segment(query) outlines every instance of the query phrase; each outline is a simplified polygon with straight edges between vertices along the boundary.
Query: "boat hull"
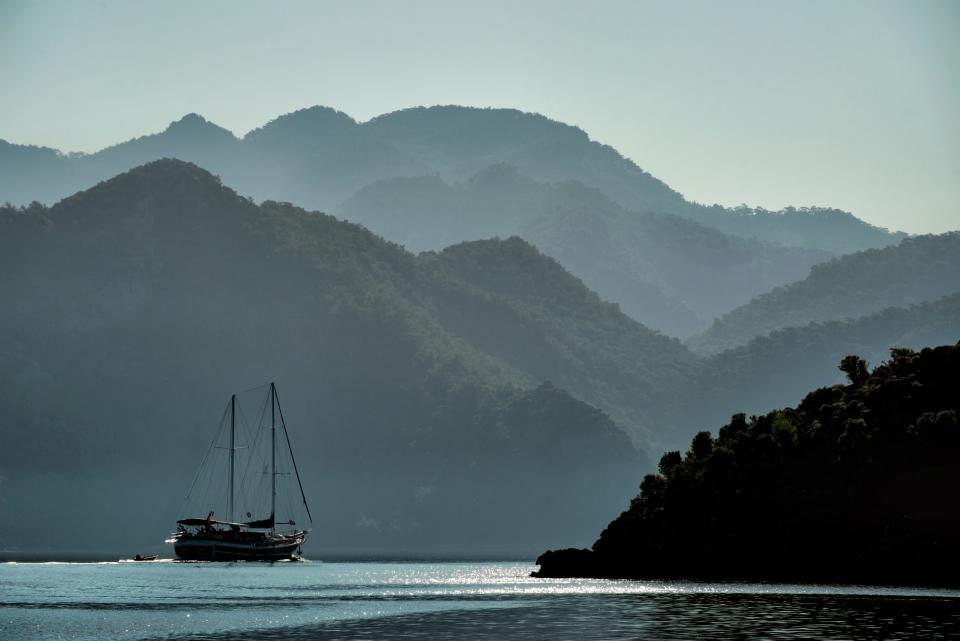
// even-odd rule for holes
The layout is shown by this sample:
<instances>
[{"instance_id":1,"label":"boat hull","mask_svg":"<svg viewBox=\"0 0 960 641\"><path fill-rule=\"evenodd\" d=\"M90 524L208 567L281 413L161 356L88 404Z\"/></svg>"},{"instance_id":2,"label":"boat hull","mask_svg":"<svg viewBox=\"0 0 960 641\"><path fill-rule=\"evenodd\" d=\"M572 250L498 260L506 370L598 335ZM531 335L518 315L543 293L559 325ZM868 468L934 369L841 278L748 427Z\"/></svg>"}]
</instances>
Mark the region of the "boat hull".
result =
<instances>
[{"instance_id":1,"label":"boat hull","mask_svg":"<svg viewBox=\"0 0 960 641\"><path fill-rule=\"evenodd\" d=\"M295 559L298 555L298 551L303 539L281 542L257 543L231 542L219 540L207 540L195 538L176 542L173 547L176 555L180 560L199 561L276 561Z\"/></svg>"}]
</instances>

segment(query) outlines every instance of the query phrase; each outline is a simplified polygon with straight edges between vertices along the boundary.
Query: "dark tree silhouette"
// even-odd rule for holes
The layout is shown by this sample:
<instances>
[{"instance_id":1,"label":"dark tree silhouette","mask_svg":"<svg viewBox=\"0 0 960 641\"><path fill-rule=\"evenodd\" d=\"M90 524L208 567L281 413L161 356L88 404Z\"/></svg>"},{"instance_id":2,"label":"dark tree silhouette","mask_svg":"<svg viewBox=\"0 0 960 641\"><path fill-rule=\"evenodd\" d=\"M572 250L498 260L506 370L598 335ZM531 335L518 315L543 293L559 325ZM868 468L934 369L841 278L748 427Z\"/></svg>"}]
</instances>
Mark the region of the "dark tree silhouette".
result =
<instances>
[{"instance_id":1,"label":"dark tree silhouette","mask_svg":"<svg viewBox=\"0 0 960 641\"><path fill-rule=\"evenodd\" d=\"M865 360L855 355L848 355L842 359L838 368L845 373L852 385L860 385L867 380L869 376L868 365Z\"/></svg>"},{"instance_id":2,"label":"dark tree silhouette","mask_svg":"<svg viewBox=\"0 0 960 641\"><path fill-rule=\"evenodd\" d=\"M960 428L957 421L960 402L960 344L921 350L894 349L890 359L869 373L862 358L847 356L840 367L850 375L851 385L815 389L798 406L747 418L736 414L714 440L705 432L698 433L682 461L675 451L662 456L659 475L647 475L629 509L608 525L591 550L545 552L539 559L539 576L583 576L645 578L745 579L960 584L960 514L954 509L956 488L960 486Z\"/></svg>"}]
</instances>

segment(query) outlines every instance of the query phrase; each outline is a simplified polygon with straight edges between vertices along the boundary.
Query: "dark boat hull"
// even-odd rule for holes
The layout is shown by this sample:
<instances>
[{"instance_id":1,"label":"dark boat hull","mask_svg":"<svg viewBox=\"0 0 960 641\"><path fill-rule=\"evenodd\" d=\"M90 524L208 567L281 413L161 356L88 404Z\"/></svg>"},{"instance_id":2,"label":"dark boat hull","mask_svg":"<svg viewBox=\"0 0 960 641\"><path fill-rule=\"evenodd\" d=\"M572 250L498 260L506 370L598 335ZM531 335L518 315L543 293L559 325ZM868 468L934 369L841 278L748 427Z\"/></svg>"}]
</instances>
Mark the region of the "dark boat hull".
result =
<instances>
[{"instance_id":1,"label":"dark boat hull","mask_svg":"<svg viewBox=\"0 0 960 641\"><path fill-rule=\"evenodd\" d=\"M266 544L255 544L214 540L191 539L175 543L174 548L176 556L181 560L202 561L276 561L295 559L298 555L298 550L302 541L281 542L273 542Z\"/></svg>"}]
</instances>

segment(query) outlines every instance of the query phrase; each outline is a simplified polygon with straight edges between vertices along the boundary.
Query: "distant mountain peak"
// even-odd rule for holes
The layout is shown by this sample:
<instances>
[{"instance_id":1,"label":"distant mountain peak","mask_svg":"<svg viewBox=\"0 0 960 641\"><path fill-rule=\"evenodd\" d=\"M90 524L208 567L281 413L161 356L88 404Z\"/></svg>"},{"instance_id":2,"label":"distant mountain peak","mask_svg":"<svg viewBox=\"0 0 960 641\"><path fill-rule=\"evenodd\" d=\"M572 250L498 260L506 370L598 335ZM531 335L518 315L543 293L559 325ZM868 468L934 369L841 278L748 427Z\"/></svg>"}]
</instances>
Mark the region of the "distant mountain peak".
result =
<instances>
[{"instance_id":1,"label":"distant mountain peak","mask_svg":"<svg viewBox=\"0 0 960 641\"><path fill-rule=\"evenodd\" d=\"M465 241L446 247L441 251L439 255L451 255L484 252L494 252L505 251L539 257L550 263L556 264L556 260L545 255L533 245L519 236L513 235L506 238L497 237L484 239Z\"/></svg>"},{"instance_id":2,"label":"distant mountain peak","mask_svg":"<svg viewBox=\"0 0 960 641\"><path fill-rule=\"evenodd\" d=\"M194 163L176 158L163 158L145 163L121 174L118 174L117 178L129 175L156 173L161 173L189 175L219 182L219 178L207 170Z\"/></svg>"},{"instance_id":3,"label":"distant mountain peak","mask_svg":"<svg viewBox=\"0 0 960 641\"><path fill-rule=\"evenodd\" d=\"M544 254L537 248L518 236L514 235L505 239L495 238L463 242L446 248L439 255L441 259L452 265L456 263L459 274L474 284L480 284L491 291L508 292L513 295L522 292L535 298L551 298L557 300L568 300L585 297L598 303L600 299L587 289L580 280L565 270L555 259Z\"/></svg>"},{"instance_id":4,"label":"distant mountain peak","mask_svg":"<svg viewBox=\"0 0 960 641\"><path fill-rule=\"evenodd\" d=\"M180 126L197 126L210 123L203 117L195 112L191 112L186 114L180 119L172 123L168 128L172 128Z\"/></svg>"},{"instance_id":5,"label":"distant mountain peak","mask_svg":"<svg viewBox=\"0 0 960 641\"><path fill-rule=\"evenodd\" d=\"M249 132L244 137L244 141L253 141L271 138L289 138L314 137L350 129L358 125L356 121L348 114L330 107L317 105L282 115L260 127Z\"/></svg>"},{"instance_id":6,"label":"distant mountain peak","mask_svg":"<svg viewBox=\"0 0 960 641\"><path fill-rule=\"evenodd\" d=\"M193 137L200 136L209 137L228 137L235 140L234 134L228 130L206 119L202 116L194 112L185 115L177 121L170 123L163 133L169 135L185 135Z\"/></svg>"},{"instance_id":7,"label":"distant mountain peak","mask_svg":"<svg viewBox=\"0 0 960 641\"><path fill-rule=\"evenodd\" d=\"M555 120L536 112L527 112L512 108L463 106L459 105L434 105L407 108L379 115L366 122L365 126L380 129L404 129L407 133L418 132L433 136L442 131L461 132L465 130L473 130L488 136L502 136L532 139L561 137L582 142L590 141L587 133L578 127Z\"/></svg>"},{"instance_id":8,"label":"distant mountain peak","mask_svg":"<svg viewBox=\"0 0 960 641\"><path fill-rule=\"evenodd\" d=\"M327 123L356 124L356 121L350 116L344 112L328 106L318 105L297 110L280 116L271 122L284 121L290 122L295 121L307 121L317 123Z\"/></svg>"},{"instance_id":9,"label":"distant mountain peak","mask_svg":"<svg viewBox=\"0 0 960 641\"><path fill-rule=\"evenodd\" d=\"M238 204L245 202L231 189L223 185L219 177L193 163L173 158L162 158L136 167L64 199L53 208L58 214L65 210L72 210L75 205L97 201L105 211L113 208L106 203L128 202L132 195L145 198L145 202L152 202L156 199L181 199L194 200L205 198L204 194L217 194L216 198L224 198ZM125 205L121 208L124 212L129 208ZM149 193L153 198L146 198Z\"/></svg>"}]
</instances>

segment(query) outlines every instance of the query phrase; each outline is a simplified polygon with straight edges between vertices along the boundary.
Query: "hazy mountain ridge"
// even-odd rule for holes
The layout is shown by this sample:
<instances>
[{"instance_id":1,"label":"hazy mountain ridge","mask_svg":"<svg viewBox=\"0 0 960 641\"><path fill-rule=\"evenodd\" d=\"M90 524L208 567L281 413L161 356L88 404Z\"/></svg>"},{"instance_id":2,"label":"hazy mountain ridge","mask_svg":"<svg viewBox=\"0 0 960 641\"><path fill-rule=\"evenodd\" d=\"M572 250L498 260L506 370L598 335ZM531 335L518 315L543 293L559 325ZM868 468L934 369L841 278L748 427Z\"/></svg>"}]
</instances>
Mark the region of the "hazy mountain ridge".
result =
<instances>
[{"instance_id":1,"label":"hazy mountain ridge","mask_svg":"<svg viewBox=\"0 0 960 641\"><path fill-rule=\"evenodd\" d=\"M445 272L478 288L482 307L465 298L462 285L453 299L438 298L438 313L447 329L538 380L550 379L634 429L648 452L665 443L674 448L703 425L721 420L736 411L763 412L797 401L807 389L839 382L835 362L852 351L878 363L896 346L916 349L960 340L960 294L908 307L891 307L854 319L791 327L751 340L749 344L705 358L696 358L676 341L655 333L624 316L615 306L602 301L559 265L517 237L503 241L481 241L458 244L438 253L421 254L421 259L437 259L447 264Z\"/></svg>"},{"instance_id":2,"label":"hazy mountain ridge","mask_svg":"<svg viewBox=\"0 0 960 641\"><path fill-rule=\"evenodd\" d=\"M389 178L364 188L338 208L339 213L414 251L436 249L467 239L520 235L554 257L604 298L616 302L634 319L670 335L683 336L706 327L710 320L772 287L803 278L811 266L831 256L824 251L784 247L730 236L675 215L628 212L598 191L574 180L556 184L537 183L507 164L488 167L462 184L449 185L439 177Z\"/></svg>"},{"instance_id":3,"label":"hazy mountain ridge","mask_svg":"<svg viewBox=\"0 0 960 641\"><path fill-rule=\"evenodd\" d=\"M440 248L466 240L521 235L543 249L607 299L616 302L632 317L671 336L686 337L705 329L712 320L773 287L804 278L809 266L837 253L895 242L902 237L868 225L845 212L824 209L734 210L693 204L610 147L594 141L582 130L541 116L508 109L479 109L448 106L400 110L361 123L332 108L312 107L281 116L239 138L196 114L189 114L158 133L137 138L91 154L67 155L8 144L0 145L0 199L22 204L36 199L49 203L137 165L163 157L178 157L212 170L244 194L257 198L289 201L305 207L338 213L414 250ZM698 222L685 226L664 214Z\"/></svg>"},{"instance_id":4,"label":"hazy mountain ridge","mask_svg":"<svg viewBox=\"0 0 960 641\"><path fill-rule=\"evenodd\" d=\"M760 296L717 320L707 331L688 340L688 344L699 353L713 353L743 344L754 337L765 335L774 330L808 323L856 318L890 307L899 307L933 300L960 291L960 232L913 237L903 240L899 245L854 253L814 267L807 278Z\"/></svg>"},{"instance_id":5,"label":"hazy mountain ridge","mask_svg":"<svg viewBox=\"0 0 960 641\"><path fill-rule=\"evenodd\" d=\"M715 205L696 209L689 217L697 221L731 235L749 238L757 238L785 246L815 248L838 254L843 254L895 244L908 236L902 232L891 232L886 229L866 223L849 212L829 207L788 207L775 211L757 207L722 208Z\"/></svg>"},{"instance_id":6,"label":"hazy mountain ridge","mask_svg":"<svg viewBox=\"0 0 960 641\"><path fill-rule=\"evenodd\" d=\"M0 199L23 204L35 199L48 204L134 166L168 156L198 163L218 174L245 195L291 201L311 209L331 210L361 188L383 178L438 174L446 180L459 182L495 163L510 163L524 175L540 182L578 181L600 190L627 210L679 214L730 234L840 253L897 242L903 235L891 234L835 210L815 210L816 214L790 209L775 213L752 209L750 214L692 203L609 146L591 140L583 130L541 116L508 109L485 109L446 106L400 110L360 123L328 107L313 107L282 116L238 139L194 114L163 132L116 145L97 153L72 156L46 155L41 163L26 163L27 156L36 155L28 146L0 145ZM185 120L201 144L183 138Z\"/></svg>"},{"instance_id":7,"label":"hazy mountain ridge","mask_svg":"<svg viewBox=\"0 0 960 641\"><path fill-rule=\"evenodd\" d=\"M445 326L480 349L529 374L534 380L550 380L608 413L631 432L645 450L671 440L670 434L681 421L677 409L670 401L676 386L690 380L698 365L694 356L675 339L670 339L633 321L612 304L606 303L553 260L516 236L505 241L475 241L452 246L437 254L421 254L421 260L438 262L448 272L475 289L483 304L466 298L463 287L454 288L447 297L437 297L438 314Z\"/></svg>"},{"instance_id":8,"label":"hazy mountain ridge","mask_svg":"<svg viewBox=\"0 0 960 641\"><path fill-rule=\"evenodd\" d=\"M960 292L937 300L904 307L893 307L851 320L820 322L777 330L766 336L754 338L747 344L710 357L707 378L700 386L711 390L711 396L719 400L712 415L729 415L737 411L759 414L796 402L802 390L842 382L842 374L834 367L847 354L858 354L874 365L888 359L890 348L921 349L925 347L957 343L960 339Z\"/></svg>"}]
</instances>

